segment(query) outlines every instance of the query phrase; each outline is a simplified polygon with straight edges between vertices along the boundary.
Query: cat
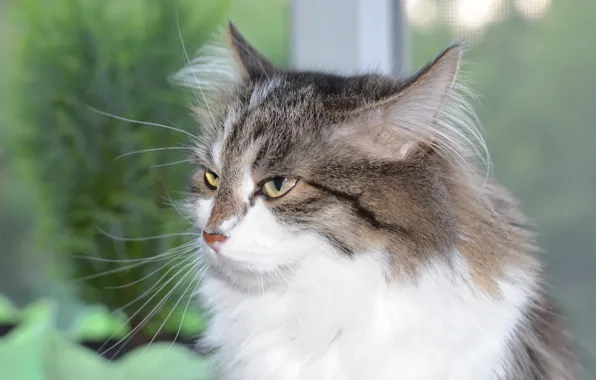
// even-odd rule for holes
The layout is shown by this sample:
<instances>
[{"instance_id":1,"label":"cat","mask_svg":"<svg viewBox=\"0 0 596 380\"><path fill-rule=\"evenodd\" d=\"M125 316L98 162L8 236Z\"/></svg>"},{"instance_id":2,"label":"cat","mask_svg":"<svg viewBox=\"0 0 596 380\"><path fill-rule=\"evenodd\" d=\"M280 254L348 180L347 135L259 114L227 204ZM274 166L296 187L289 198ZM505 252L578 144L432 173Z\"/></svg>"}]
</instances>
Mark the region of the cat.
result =
<instances>
[{"instance_id":1,"label":"cat","mask_svg":"<svg viewBox=\"0 0 596 380\"><path fill-rule=\"evenodd\" d=\"M191 192L187 207L200 234L200 256L206 271L198 293L211 318L204 340L212 348L218 379L227 380L574 380L578 378L571 339L544 288L534 235L512 196L488 174L484 144L459 73L463 47L455 43L415 73L398 79L372 73L344 76L318 71L281 70L269 61L230 22L228 36L232 65L219 58L199 58L179 74L180 80L194 86L202 101L195 111L202 129L192 155L197 167L190 181Z\"/></svg>"}]
</instances>

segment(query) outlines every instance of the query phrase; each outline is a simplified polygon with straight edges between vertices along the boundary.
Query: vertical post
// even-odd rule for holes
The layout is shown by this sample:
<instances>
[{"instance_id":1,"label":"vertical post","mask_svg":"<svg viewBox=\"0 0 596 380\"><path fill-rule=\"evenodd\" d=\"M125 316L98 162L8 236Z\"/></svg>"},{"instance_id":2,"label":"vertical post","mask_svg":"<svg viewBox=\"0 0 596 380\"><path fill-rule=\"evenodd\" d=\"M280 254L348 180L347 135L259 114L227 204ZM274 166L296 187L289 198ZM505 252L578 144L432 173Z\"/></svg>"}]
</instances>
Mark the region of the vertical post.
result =
<instances>
[{"instance_id":1,"label":"vertical post","mask_svg":"<svg viewBox=\"0 0 596 380\"><path fill-rule=\"evenodd\" d=\"M394 67L393 74L397 76L403 73L407 73L411 70L410 41L407 16L405 8L403 4L404 0L390 0L392 4L392 13L393 39L392 43L393 49L393 59L396 63Z\"/></svg>"},{"instance_id":2,"label":"vertical post","mask_svg":"<svg viewBox=\"0 0 596 380\"><path fill-rule=\"evenodd\" d=\"M396 76L409 69L409 47L406 22L403 7L400 0L293 0L291 12L291 47L293 67L300 69L314 69L338 72L346 74L375 70L387 75Z\"/></svg>"}]
</instances>

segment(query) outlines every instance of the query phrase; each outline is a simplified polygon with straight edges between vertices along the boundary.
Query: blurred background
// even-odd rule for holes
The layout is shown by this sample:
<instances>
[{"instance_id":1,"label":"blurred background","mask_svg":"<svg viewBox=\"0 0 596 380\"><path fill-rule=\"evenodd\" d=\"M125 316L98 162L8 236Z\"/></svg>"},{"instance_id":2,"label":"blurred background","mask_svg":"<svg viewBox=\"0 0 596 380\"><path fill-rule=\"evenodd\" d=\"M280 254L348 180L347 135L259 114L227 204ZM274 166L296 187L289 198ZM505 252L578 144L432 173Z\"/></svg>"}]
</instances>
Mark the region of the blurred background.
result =
<instances>
[{"instance_id":1,"label":"blurred background","mask_svg":"<svg viewBox=\"0 0 596 380\"><path fill-rule=\"evenodd\" d=\"M0 0L0 336L0 379L77 379L73 355L80 355L80 363L95 361L92 350L72 351L86 346L112 359L152 342L181 347L177 359L205 365L184 351L204 327L201 311L190 300L195 287L189 223L178 211L191 167L186 160L190 133L197 133L188 105L195 101L193 95L171 85L170 75L185 65L228 18L233 20L250 41L281 67L296 61L292 43L301 37L291 33L299 7L288 0ZM580 345L580 353L590 378L596 378L596 276L596 125L596 43L596 2L589 0L405 0L400 3L400 67L418 68L458 37L470 40L466 70L476 92L480 95L477 109L492 157L494 175L521 199L523 209L536 224L551 288ZM45 376L25 375L10 358L20 360L42 341L59 348L49 353L69 352L70 358L60 369L57 355L51 368L40 364ZM22 325L31 327L11 346L11 334ZM334 11L335 18L350 17L342 6Z\"/></svg>"}]
</instances>

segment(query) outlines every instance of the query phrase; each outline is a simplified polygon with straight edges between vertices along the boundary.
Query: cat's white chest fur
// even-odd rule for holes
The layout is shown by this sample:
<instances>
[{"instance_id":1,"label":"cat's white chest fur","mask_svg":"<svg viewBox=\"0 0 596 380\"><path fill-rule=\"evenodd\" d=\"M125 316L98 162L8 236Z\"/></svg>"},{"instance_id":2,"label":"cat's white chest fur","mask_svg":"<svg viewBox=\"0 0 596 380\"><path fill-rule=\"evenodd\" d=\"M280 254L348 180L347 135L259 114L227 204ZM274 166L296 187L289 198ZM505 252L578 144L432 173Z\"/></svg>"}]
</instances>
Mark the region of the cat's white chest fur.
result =
<instances>
[{"instance_id":1,"label":"cat's white chest fur","mask_svg":"<svg viewBox=\"0 0 596 380\"><path fill-rule=\"evenodd\" d=\"M505 378L511 358L506 357L508 338L519 325L523 308L529 297L525 285L500 282L502 300L495 300L478 291L466 276L465 263L461 259L456 269L443 264L425 270L416 283L388 285L381 269L382 255L367 254L353 259L338 260L335 256L314 255L305 261L288 288L283 291L249 296L218 280L208 278L203 282L202 295L215 314L207 338L222 346L217 357L225 374L222 380L388 380L484 380Z\"/></svg>"}]
</instances>

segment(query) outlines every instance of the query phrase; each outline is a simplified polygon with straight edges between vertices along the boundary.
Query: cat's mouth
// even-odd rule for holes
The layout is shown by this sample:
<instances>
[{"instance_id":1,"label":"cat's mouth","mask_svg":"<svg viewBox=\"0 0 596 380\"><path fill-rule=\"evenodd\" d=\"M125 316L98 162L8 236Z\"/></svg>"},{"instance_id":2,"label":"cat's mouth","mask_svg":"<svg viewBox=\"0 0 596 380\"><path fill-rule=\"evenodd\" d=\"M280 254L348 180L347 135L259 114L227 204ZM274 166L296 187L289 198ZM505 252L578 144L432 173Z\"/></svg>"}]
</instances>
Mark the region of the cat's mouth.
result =
<instances>
[{"instance_id":1,"label":"cat's mouth","mask_svg":"<svg viewBox=\"0 0 596 380\"><path fill-rule=\"evenodd\" d=\"M209 265L209 272L228 283L245 291L261 293L274 288L284 287L297 265L278 265L271 269L263 270L248 262L238 260L228 256L221 252L216 252L210 249L206 249L204 256Z\"/></svg>"}]
</instances>

